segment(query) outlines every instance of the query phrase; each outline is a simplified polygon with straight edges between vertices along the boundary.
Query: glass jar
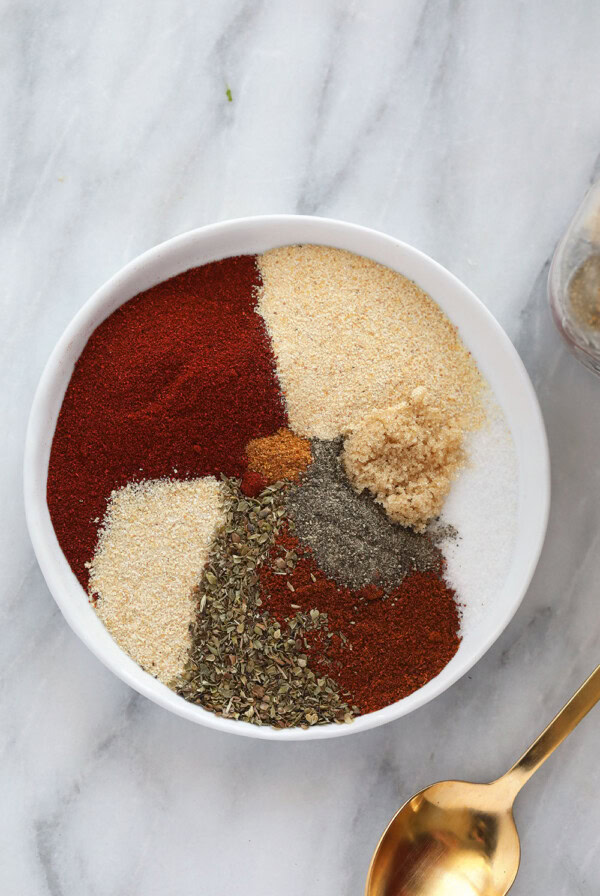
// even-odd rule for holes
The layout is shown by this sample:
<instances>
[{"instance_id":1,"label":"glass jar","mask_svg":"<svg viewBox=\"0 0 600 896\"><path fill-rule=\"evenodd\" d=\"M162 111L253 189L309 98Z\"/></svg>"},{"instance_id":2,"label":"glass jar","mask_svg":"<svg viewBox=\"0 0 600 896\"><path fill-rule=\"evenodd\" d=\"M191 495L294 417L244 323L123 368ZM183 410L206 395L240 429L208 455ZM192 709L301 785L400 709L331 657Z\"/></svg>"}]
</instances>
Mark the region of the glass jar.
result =
<instances>
[{"instance_id":1,"label":"glass jar","mask_svg":"<svg viewBox=\"0 0 600 896\"><path fill-rule=\"evenodd\" d=\"M589 190L555 252L550 269L548 283L549 300L557 327L576 356L590 369L600 375L600 180Z\"/></svg>"}]
</instances>

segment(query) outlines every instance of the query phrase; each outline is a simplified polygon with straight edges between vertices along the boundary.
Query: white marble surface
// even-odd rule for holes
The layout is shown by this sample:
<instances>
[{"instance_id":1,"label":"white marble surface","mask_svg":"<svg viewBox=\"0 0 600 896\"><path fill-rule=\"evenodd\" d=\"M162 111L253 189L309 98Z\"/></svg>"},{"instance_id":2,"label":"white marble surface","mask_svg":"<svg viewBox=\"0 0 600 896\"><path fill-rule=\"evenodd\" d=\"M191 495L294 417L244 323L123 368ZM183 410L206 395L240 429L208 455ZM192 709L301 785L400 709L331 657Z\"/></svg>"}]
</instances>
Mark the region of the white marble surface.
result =
<instances>
[{"instance_id":1,"label":"white marble surface","mask_svg":"<svg viewBox=\"0 0 600 896\"><path fill-rule=\"evenodd\" d=\"M503 770L598 662L600 550L600 384L565 351L552 327L545 301L545 277L553 247L590 179L600 170L600 5L594 0L422 2L415 0L282 0L275 2L99 0L6 0L1 5L0 186L2 425L0 693L0 893L34 896L178 896L189 893L359 896L375 841L391 814L413 791L435 779L453 776L487 780ZM534 380L547 423L553 466L553 504L547 541L533 585L511 626L469 675L429 706L385 728L344 740L284 745L228 738L172 717L130 691L98 663L68 630L42 580L26 533L21 492L21 459L27 415L37 379L54 342L79 306L114 270L143 250L180 231L227 217L275 211L327 214L386 230L430 253L474 289L514 339ZM524 857L515 896L597 896L600 889L599 708L534 778L517 805Z\"/></svg>"}]
</instances>

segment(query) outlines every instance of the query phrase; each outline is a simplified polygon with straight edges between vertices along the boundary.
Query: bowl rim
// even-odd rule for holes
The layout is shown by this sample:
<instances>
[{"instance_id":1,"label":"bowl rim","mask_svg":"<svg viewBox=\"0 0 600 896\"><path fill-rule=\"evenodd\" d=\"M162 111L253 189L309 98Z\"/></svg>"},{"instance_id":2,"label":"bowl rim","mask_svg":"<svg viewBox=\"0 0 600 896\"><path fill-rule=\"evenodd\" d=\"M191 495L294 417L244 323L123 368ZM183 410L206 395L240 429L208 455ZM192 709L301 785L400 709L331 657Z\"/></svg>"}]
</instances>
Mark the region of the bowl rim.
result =
<instances>
[{"instance_id":1,"label":"bowl rim","mask_svg":"<svg viewBox=\"0 0 600 896\"><path fill-rule=\"evenodd\" d=\"M423 252L381 231L344 221L319 216L276 214L235 218L190 230L152 247L126 264L93 293L71 320L56 344L42 372L31 408L25 441L23 482L27 526L37 560L47 585L68 625L98 659L125 683L160 706L194 722L226 733L277 741L299 741L345 736L362 732L399 718L421 707L442 693L472 668L494 643L512 619L526 594L543 546L550 508L550 462L546 430L536 394L523 363L508 336L490 312L470 289L444 267ZM521 390L521 399L526 402L536 446L537 481L535 485L537 502L536 531L527 533L531 543L528 562L524 565L513 602L507 604L498 626L485 637L473 652L446 675L441 674L407 697L376 712L357 717L350 725L331 724L307 728L275 729L217 716L179 697L139 667L119 649L128 662L116 665L96 638L80 623L58 570L56 549L64 560L51 524L45 496L48 463L40 470L38 462L41 440L48 433L44 423L54 384L64 375L65 357L71 345L97 311L107 305L110 297L129 276L188 246L231 230L272 225L277 227L310 226L321 227L394 246L405 256L436 274L462 296L512 366ZM273 241L272 246L294 244L292 239L281 242ZM313 243L333 246L324 239L314 238ZM73 580L82 595L83 590L73 575Z\"/></svg>"}]
</instances>

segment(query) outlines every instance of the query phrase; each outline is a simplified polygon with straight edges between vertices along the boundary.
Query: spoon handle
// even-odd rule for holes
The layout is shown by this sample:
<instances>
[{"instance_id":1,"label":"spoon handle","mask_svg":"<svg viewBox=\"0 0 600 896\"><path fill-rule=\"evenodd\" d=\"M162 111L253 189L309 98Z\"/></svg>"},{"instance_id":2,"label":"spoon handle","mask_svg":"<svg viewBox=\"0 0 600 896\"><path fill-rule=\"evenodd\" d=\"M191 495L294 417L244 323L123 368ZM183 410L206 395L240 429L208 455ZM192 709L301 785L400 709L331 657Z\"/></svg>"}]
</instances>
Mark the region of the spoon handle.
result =
<instances>
[{"instance_id":1,"label":"spoon handle","mask_svg":"<svg viewBox=\"0 0 600 896\"><path fill-rule=\"evenodd\" d=\"M571 732L600 699L600 664L574 695L559 712L537 739L506 774L498 781L513 799L533 774Z\"/></svg>"}]
</instances>

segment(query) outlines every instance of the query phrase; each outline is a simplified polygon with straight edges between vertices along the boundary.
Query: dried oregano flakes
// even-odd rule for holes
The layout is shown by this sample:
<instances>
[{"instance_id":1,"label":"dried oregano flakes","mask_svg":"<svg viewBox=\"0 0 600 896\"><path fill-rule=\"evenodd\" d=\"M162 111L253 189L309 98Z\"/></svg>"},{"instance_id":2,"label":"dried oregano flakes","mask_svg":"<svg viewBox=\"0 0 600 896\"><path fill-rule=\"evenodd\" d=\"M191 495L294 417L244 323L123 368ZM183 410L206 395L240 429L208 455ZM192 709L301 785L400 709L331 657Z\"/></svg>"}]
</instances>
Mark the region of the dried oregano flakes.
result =
<instances>
[{"instance_id":1,"label":"dried oregano flakes","mask_svg":"<svg viewBox=\"0 0 600 896\"><path fill-rule=\"evenodd\" d=\"M288 487L284 482L268 486L256 499L243 496L237 480L223 478L225 521L217 535L200 583L195 593L197 608L191 628L192 647L183 675L171 684L184 698L226 718L241 719L260 725L267 724L277 728L351 721L357 709L349 704L331 679L317 676L308 666L305 635L316 628L327 630L327 617L315 608L308 613L297 612L284 627L263 611L257 570L266 559L285 518L285 507ZM293 567L295 556L278 557L274 568L282 572Z\"/></svg>"}]
</instances>

